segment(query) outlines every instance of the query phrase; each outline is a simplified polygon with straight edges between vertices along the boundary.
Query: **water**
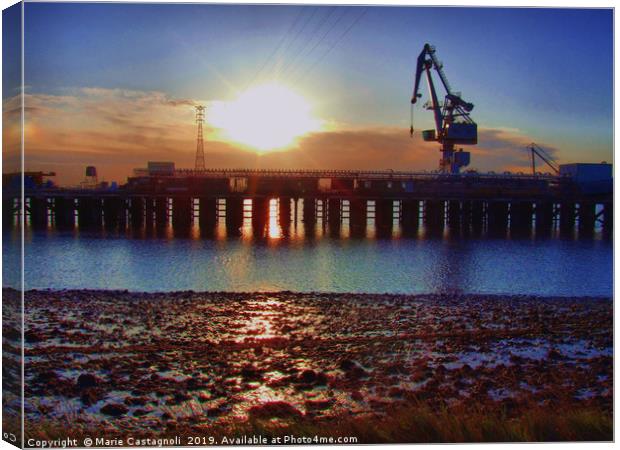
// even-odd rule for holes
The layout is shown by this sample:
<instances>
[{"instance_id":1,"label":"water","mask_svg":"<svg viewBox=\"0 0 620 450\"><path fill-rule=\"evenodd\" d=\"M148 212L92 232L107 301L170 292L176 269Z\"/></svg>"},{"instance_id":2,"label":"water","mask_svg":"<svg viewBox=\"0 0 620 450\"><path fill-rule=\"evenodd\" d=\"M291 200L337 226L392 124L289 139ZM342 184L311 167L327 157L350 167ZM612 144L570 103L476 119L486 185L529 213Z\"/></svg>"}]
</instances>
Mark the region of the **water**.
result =
<instances>
[{"instance_id":1,"label":"water","mask_svg":"<svg viewBox=\"0 0 620 450\"><path fill-rule=\"evenodd\" d=\"M611 241L598 238L583 240L552 238L449 238L445 236L406 238L333 238L321 233L308 237L299 232L286 237L276 233L263 239L256 239L243 235L236 237L215 236L211 239L201 239L194 235L185 238L173 237L169 234L148 238L105 233L61 232L49 230L41 232L27 232L25 247L25 279L27 289L64 289L83 288L146 291L204 290L213 291L299 291L391 293L434 293L447 292L576 296L588 295L612 296L613 248ZM6 262L19 257L19 242L16 231L4 235L3 254L3 285L17 287L10 281L20 279L17 266Z\"/></svg>"}]
</instances>

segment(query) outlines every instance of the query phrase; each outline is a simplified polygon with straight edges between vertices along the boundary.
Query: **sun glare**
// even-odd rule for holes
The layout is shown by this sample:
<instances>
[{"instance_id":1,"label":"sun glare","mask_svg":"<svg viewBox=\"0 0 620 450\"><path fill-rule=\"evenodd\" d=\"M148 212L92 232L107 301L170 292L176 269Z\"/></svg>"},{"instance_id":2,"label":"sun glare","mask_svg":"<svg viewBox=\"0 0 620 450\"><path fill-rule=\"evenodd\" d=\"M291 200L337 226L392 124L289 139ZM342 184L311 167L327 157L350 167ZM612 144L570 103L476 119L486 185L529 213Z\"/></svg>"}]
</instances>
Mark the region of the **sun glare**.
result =
<instances>
[{"instance_id":1,"label":"sun glare","mask_svg":"<svg viewBox=\"0 0 620 450\"><path fill-rule=\"evenodd\" d=\"M221 138L248 146L262 153L285 148L294 143L296 139L310 132L320 130L321 122L312 116L310 103L300 95L285 86L273 83L263 85L247 90L236 99L228 102L224 101L213 102L208 111L208 122L222 133Z\"/></svg>"}]
</instances>

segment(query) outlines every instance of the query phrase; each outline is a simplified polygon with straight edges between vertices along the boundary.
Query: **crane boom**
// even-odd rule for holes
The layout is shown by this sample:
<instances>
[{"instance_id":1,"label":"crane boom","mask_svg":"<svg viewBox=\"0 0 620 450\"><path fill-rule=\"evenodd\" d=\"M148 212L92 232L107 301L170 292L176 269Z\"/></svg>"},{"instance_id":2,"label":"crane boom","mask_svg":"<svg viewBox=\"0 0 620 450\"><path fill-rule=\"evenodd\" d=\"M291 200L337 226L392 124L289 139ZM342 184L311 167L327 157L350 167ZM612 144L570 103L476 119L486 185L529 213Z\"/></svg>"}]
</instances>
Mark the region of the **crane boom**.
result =
<instances>
[{"instance_id":1,"label":"crane boom","mask_svg":"<svg viewBox=\"0 0 620 450\"><path fill-rule=\"evenodd\" d=\"M443 69L443 64L437 59L435 48L427 43L418 57L415 78L414 88L410 104L414 105L421 96L420 89L420 81L424 72L426 76L430 98L427 109L432 110L434 115L435 129L422 131L424 141L435 141L441 144L442 157L440 161L440 171L446 173L458 173L460 168L468 165L470 158L469 152L455 151L455 144L472 145L477 144L477 124L470 118L469 114L473 109L474 105L463 100L459 94L453 92ZM431 70L436 71L446 92L443 103L439 102ZM413 135L413 122L410 130Z\"/></svg>"},{"instance_id":2,"label":"crane boom","mask_svg":"<svg viewBox=\"0 0 620 450\"><path fill-rule=\"evenodd\" d=\"M531 143L527 148L531 152L532 164L532 169L533 175L536 175L535 155L537 156L558 175L560 174L559 168L552 157L541 147L535 143Z\"/></svg>"}]
</instances>

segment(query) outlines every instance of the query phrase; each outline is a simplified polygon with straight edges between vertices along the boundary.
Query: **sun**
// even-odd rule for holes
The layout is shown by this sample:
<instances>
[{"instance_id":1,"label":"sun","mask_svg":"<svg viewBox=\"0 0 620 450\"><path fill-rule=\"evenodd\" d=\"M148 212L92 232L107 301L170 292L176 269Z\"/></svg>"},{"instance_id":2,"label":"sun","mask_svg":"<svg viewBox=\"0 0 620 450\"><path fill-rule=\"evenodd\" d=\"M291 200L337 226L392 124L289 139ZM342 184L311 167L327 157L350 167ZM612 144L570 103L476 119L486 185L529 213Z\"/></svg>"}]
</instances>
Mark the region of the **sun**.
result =
<instances>
[{"instance_id":1,"label":"sun","mask_svg":"<svg viewBox=\"0 0 620 450\"><path fill-rule=\"evenodd\" d=\"M241 94L235 100L213 102L208 109L207 118L208 123L216 128L224 139L247 146L261 153L288 148L300 137L321 128L321 121L312 116L311 105L305 98L289 88L280 84L272 83L251 88Z\"/></svg>"}]
</instances>

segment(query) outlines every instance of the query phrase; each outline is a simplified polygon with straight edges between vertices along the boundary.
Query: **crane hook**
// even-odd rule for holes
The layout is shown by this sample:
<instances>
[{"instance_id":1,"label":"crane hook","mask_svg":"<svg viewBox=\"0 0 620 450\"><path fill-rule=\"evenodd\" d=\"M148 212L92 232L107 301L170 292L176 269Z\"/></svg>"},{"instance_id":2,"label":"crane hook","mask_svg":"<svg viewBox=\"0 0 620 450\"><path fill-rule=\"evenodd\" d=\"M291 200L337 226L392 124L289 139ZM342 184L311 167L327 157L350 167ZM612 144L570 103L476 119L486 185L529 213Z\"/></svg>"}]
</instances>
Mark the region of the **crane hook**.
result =
<instances>
[{"instance_id":1,"label":"crane hook","mask_svg":"<svg viewBox=\"0 0 620 450\"><path fill-rule=\"evenodd\" d=\"M414 133L413 120L413 110L414 106L415 105L411 104L410 117L410 124L411 122L410 129L410 137L412 138Z\"/></svg>"}]
</instances>

